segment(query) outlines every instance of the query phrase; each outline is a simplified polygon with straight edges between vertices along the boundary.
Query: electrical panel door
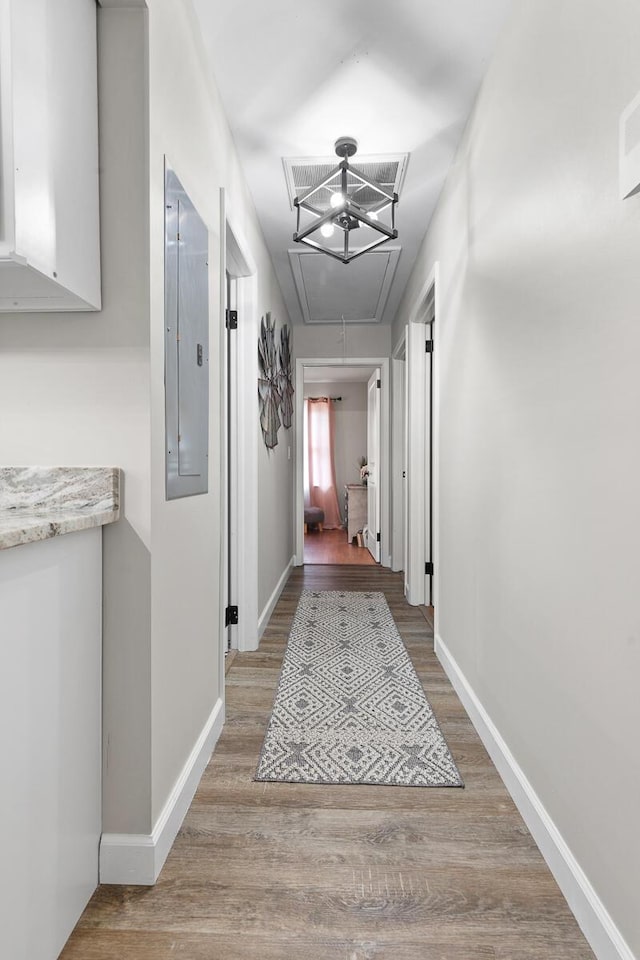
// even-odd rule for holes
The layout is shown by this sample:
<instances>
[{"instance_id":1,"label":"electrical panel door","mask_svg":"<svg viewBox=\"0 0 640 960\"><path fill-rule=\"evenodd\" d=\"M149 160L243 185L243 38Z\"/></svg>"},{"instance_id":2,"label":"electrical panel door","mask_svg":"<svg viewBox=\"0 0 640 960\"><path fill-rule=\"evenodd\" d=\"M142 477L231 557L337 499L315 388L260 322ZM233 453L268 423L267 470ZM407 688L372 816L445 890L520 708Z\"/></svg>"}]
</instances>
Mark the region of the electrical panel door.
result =
<instances>
[{"instance_id":1,"label":"electrical panel door","mask_svg":"<svg viewBox=\"0 0 640 960\"><path fill-rule=\"evenodd\" d=\"M174 172L167 166L165 177L165 382L166 404L166 494L168 500L208 491L209 323L208 282L208 230Z\"/></svg>"}]
</instances>

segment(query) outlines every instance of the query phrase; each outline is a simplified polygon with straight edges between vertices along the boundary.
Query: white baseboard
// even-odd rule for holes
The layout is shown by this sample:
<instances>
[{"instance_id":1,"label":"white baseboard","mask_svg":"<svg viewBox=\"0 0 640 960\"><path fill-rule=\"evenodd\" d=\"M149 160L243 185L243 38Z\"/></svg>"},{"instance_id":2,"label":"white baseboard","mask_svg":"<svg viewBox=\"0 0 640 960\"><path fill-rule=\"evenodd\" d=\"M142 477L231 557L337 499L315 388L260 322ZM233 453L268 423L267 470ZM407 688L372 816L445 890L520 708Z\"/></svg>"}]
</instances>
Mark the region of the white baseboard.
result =
<instances>
[{"instance_id":1,"label":"white baseboard","mask_svg":"<svg viewBox=\"0 0 640 960\"><path fill-rule=\"evenodd\" d=\"M258 620L258 642L262 636L277 602L288 579L292 568L297 561L294 555L288 563L262 612Z\"/></svg>"},{"instance_id":2,"label":"white baseboard","mask_svg":"<svg viewBox=\"0 0 640 960\"><path fill-rule=\"evenodd\" d=\"M174 786L156 823L151 834L103 834L100 842L99 875L100 883L119 884L153 885L156 881L190 805L200 780L222 730L224 722L224 703L219 697Z\"/></svg>"},{"instance_id":3,"label":"white baseboard","mask_svg":"<svg viewBox=\"0 0 640 960\"><path fill-rule=\"evenodd\" d=\"M530 783L440 635L435 637L435 651L470 718L561 890L580 927L598 960L637 960Z\"/></svg>"}]
</instances>

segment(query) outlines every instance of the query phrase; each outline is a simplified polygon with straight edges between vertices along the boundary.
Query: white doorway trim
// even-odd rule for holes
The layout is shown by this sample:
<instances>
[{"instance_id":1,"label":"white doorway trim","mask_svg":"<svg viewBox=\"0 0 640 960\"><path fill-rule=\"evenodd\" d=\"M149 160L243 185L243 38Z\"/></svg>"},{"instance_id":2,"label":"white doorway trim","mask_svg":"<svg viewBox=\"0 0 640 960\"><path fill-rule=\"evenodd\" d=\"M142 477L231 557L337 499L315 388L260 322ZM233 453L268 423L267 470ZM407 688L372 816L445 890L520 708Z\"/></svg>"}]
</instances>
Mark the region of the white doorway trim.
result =
<instances>
[{"instance_id":1,"label":"white doorway trim","mask_svg":"<svg viewBox=\"0 0 640 960\"><path fill-rule=\"evenodd\" d=\"M426 341L432 338L432 330L427 328L424 306L430 291L434 290L435 329L439 316L439 263L435 262L412 307L407 335L408 415L408 443L407 532L408 540L407 577L407 600L411 605L428 603L429 577L424 573L429 547L429 496L432 504L431 531L433 574L433 602L437 612L439 583L438 579L439 541L439 410L438 349L433 352L433 410L431 414L432 438L431 491L429 472L430 393L429 384L430 357L425 348Z\"/></svg>"},{"instance_id":2,"label":"white doorway trim","mask_svg":"<svg viewBox=\"0 0 640 960\"><path fill-rule=\"evenodd\" d=\"M391 484L392 510L391 521L392 541L391 552L392 560L391 569L396 572L406 570L406 499L405 494L406 478L406 351L407 331L406 326L392 354L391 368L392 374L392 408L391 467Z\"/></svg>"},{"instance_id":3,"label":"white doorway trim","mask_svg":"<svg viewBox=\"0 0 640 960\"><path fill-rule=\"evenodd\" d=\"M380 524L380 490L381 416L381 372L378 366L369 379L367 386L367 464L369 471L367 490L367 526L365 530L365 545L377 563L381 561L381 544L377 536ZM373 530L371 526L373 521Z\"/></svg>"},{"instance_id":4,"label":"white doorway trim","mask_svg":"<svg viewBox=\"0 0 640 960\"><path fill-rule=\"evenodd\" d=\"M231 483L235 490L232 518L232 562L231 579L235 593L232 603L239 608L239 622L232 639L240 651L256 650L258 645L258 569L257 565L258 495L257 483L258 465L257 432L245 427L254 420L256 370L255 346L258 323L257 294L257 269L246 242L228 205L225 190L220 188L221 227L220 232L220 353L222 372L220 380L221 401L220 440L221 502L220 506L221 556L220 601L222 640L222 668L224 676L224 651L226 646L225 610L227 602L228 565L229 547L226 511L228 499L228 458L226 352L225 297L226 289L226 269L236 278L236 304L239 319L232 359L231 388L232 392L231 427L232 434Z\"/></svg>"},{"instance_id":5,"label":"white doorway trim","mask_svg":"<svg viewBox=\"0 0 640 960\"><path fill-rule=\"evenodd\" d=\"M434 610L434 635L438 635L440 603L439 596L440 576L439 572L440 542L440 379L440 356L442 340L441 334L442 328L440 289L440 265L436 260L429 278L434 288L434 318L432 336L435 346L432 359L432 488L432 556L434 568L432 587L432 595Z\"/></svg>"},{"instance_id":6,"label":"white doorway trim","mask_svg":"<svg viewBox=\"0 0 640 960\"><path fill-rule=\"evenodd\" d=\"M294 522L295 538L295 565L299 566L304 564L304 507L303 484L303 431L302 427L304 411L304 367L379 367L381 372L381 443L380 500L381 566L391 567L390 505L390 358L332 358L297 358L296 366L295 401L296 411L294 431L295 467L296 484L294 501L295 505Z\"/></svg>"}]
</instances>

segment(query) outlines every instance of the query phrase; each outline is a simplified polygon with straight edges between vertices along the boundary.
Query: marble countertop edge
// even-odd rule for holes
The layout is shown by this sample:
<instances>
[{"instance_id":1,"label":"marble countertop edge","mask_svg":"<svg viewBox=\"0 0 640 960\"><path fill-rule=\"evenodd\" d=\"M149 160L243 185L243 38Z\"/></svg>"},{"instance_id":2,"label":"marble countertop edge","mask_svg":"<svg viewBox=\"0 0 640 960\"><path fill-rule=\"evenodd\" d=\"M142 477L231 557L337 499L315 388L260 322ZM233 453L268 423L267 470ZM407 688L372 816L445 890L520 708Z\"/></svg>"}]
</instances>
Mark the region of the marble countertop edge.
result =
<instances>
[{"instance_id":1,"label":"marble countertop edge","mask_svg":"<svg viewBox=\"0 0 640 960\"><path fill-rule=\"evenodd\" d=\"M120 518L120 492L121 470L111 467L0 467L0 550L109 524Z\"/></svg>"}]
</instances>

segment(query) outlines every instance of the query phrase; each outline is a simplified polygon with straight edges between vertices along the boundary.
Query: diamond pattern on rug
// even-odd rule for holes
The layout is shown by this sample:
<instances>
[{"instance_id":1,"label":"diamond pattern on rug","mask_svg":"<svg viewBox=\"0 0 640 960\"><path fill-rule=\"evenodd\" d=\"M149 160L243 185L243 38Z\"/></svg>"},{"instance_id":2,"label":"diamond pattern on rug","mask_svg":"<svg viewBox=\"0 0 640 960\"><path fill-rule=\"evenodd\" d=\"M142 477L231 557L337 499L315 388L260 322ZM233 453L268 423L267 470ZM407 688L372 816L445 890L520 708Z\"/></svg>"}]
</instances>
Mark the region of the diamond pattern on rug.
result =
<instances>
[{"instance_id":1,"label":"diamond pattern on rug","mask_svg":"<svg viewBox=\"0 0 640 960\"><path fill-rule=\"evenodd\" d=\"M254 779L260 781L418 786L464 786L382 592L302 591L287 645L274 705Z\"/></svg>"}]
</instances>

